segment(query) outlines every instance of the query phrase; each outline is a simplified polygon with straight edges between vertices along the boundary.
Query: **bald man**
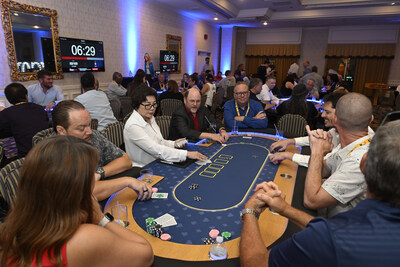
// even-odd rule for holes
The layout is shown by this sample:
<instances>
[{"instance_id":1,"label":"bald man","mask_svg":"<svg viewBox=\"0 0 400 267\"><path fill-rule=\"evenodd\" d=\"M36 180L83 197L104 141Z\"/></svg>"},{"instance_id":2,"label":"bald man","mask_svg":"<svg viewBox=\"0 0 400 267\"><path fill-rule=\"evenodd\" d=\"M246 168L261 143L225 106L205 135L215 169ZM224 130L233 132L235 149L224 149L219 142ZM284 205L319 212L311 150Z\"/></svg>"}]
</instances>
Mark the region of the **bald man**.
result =
<instances>
[{"instance_id":1,"label":"bald man","mask_svg":"<svg viewBox=\"0 0 400 267\"><path fill-rule=\"evenodd\" d=\"M211 115L209 110L203 106L200 108L201 100L201 94L197 88L191 88L185 92L184 99L184 106L179 107L172 116L169 140L175 140L184 137L191 140L205 139L210 139L224 144L229 138L229 136L221 124L215 122L215 120Z\"/></svg>"},{"instance_id":2,"label":"bald man","mask_svg":"<svg viewBox=\"0 0 400 267\"><path fill-rule=\"evenodd\" d=\"M307 208L314 209L318 209L327 208L328 212L326 216L331 217L335 215L349 210L355 207L361 200L365 199L366 189L366 183L360 169L360 162L364 154L367 152L371 138L368 134L368 126L373 118L372 113L372 106L370 101L366 96L356 93L351 93L341 97L337 103L333 123L339 135L340 141L340 147L328 158L324 160L324 155L331 151L333 145L331 134L320 129L311 132L308 126L307 127L310 141L311 153L308 170L305 183L304 200L304 204ZM322 178L328 179L322 183Z\"/></svg>"}]
</instances>

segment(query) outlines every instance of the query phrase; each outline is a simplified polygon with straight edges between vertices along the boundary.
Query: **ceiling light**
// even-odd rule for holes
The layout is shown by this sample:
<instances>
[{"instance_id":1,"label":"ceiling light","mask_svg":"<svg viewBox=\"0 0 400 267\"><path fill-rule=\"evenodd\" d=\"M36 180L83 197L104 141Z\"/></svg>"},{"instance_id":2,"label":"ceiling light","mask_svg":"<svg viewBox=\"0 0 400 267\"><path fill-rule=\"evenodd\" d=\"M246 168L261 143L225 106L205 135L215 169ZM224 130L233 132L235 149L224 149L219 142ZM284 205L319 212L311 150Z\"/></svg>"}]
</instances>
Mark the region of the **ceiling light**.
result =
<instances>
[{"instance_id":1,"label":"ceiling light","mask_svg":"<svg viewBox=\"0 0 400 267\"><path fill-rule=\"evenodd\" d=\"M397 3L393 2L392 1L391 5L395 5Z\"/></svg>"},{"instance_id":2,"label":"ceiling light","mask_svg":"<svg viewBox=\"0 0 400 267\"><path fill-rule=\"evenodd\" d=\"M41 28L40 27L36 25L34 26L32 27L36 29L37 29Z\"/></svg>"},{"instance_id":3,"label":"ceiling light","mask_svg":"<svg viewBox=\"0 0 400 267\"><path fill-rule=\"evenodd\" d=\"M263 25L267 26L268 24L268 22L266 20L263 24Z\"/></svg>"},{"instance_id":4,"label":"ceiling light","mask_svg":"<svg viewBox=\"0 0 400 267\"><path fill-rule=\"evenodd\" d=\"M19 16L19 14L18 13L14 13L14 16Z\"/></svg>"},{"instance_id":5,"label":"ceiling light","mask_svg":"<svg viewBox=\"0 0 400 267\"><path fill-rule=\"evenodd\" d=\"M216 17L212 18L216 21L218 20L218 17Z\"/></svg>"}]
</instances>

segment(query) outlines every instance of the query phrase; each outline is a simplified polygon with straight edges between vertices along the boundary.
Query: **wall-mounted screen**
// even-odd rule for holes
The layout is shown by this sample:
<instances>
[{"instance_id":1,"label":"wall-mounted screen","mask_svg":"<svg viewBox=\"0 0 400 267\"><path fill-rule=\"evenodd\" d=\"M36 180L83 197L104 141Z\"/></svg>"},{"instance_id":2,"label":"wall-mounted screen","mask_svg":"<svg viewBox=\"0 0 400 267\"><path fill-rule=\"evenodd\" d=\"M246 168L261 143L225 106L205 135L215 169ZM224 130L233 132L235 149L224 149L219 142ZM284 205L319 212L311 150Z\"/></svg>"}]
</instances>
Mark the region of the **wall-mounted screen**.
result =
<instances>
[{"instance_id":1,"label":"wall-mounted screen","mask_svg":"<svg viewBox=\"0 0 400 267\"><path fill-rule=\"evenodd\" d=\"M178 57L178 53L177 53L173 51L169 51L161 50L160 53L160 71L163 72L174 72L178 70L179 61Z\"/></svg>"},{"instance_id":2,"label":"wall-mounted screen","mask_svg":"<svg viewBox=\"0 0 400 267\"><path fill-rule=\"evenodd\" d=\"M62 62L62 68L63 72L75 72L98 71L105 71L104 58L103 41L98 41L79 39L60 37L60 46Z\"/></svg>"}]
</instances>

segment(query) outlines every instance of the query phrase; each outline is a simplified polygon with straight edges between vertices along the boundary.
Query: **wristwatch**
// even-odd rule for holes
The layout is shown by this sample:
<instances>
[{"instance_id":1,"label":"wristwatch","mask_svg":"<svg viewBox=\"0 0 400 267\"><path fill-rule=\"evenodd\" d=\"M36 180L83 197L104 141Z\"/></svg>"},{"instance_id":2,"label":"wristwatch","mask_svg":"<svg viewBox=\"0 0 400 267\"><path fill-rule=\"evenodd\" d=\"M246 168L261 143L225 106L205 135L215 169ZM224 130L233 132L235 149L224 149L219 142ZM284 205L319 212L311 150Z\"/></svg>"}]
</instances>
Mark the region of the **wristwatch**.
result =
<instances>
[{"instance_id":1,"label":"wristwatch","mask_svg":"<svg viewBox=\"0 0 400 267\"><path fill-rule=\"evenodd\" d=\"M256 211L252 209L249 209L245 208L247 209L242 209L240 212L240 217L243 222L243 218L244 214L250 214L248 213L252 214L258 219L260 214Z\"/></svg>"},{"instance_id":2,"label":"wristwatch","mask_svg":"<svg viewBox=\"0 0 400 267\"><path fill-rule=\"evenodd\" d=\"M107 214L104 214L104 216L98 224L99 226L104 227L109 223L113 221L114 221L114 217L109 213L105 213Z\"/></svg>"},{"instance_id":3,"label":"wristwatch","mask_svg":"<svg viewBox=\"0 0 400 267\"><path fill-rule=\"evenodd\" d=\"M96 174L97 172L100 176L100 180L103 180L105 177L105 172L103 168L102 167L98 167L96 171Z\"/></svg>"}]
</instances>

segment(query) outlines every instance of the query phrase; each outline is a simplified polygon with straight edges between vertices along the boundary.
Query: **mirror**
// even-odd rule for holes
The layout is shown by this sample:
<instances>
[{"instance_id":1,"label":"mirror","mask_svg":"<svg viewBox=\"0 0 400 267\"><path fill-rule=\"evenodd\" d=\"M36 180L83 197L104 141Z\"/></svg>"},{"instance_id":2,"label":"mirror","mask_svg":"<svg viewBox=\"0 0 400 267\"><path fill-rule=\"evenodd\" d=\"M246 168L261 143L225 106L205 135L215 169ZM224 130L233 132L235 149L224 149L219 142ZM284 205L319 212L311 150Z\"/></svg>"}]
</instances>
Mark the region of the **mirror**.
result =
<instances>
[{"instance_id":1,"label":"mirror","mask_svg":"<svg viewBox=\"0 0 400 267\"><path fill-rule=\"evenodd\" d=\"M57 15L57 11L45 8L41 8L9 1L2 1L2 20L11 71L11 80L16 81L37 80L36 72L42 69L46 69L52 72L54 79L63 79L61 64L61 57L58 32Z\"/></svg>"},{"instance_id":2,"label":"mirror","mask_svg":"<svg viewBox=\"0 0 400 267\"><path fill-rule=\"evenodd\" d=\"M183 39L179 36L176 36L167 34L166 37L166 50L170 51L174 51L178 53L178 58L179 62L177 71L172 73L180 74L181 72L181 39Z\"/></svg>"}]
</instances>

